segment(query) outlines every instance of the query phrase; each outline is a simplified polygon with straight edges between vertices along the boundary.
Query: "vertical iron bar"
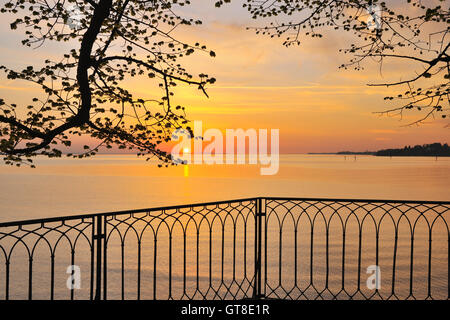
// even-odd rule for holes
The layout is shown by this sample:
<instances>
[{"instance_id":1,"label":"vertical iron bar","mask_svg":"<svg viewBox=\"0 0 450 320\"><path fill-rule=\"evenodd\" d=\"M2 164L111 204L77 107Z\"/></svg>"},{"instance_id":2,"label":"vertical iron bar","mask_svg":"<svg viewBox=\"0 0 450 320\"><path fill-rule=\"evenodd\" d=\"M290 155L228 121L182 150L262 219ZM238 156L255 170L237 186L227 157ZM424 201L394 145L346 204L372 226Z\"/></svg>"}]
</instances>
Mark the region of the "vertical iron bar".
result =
<instances>
[{"instance_id":1,"label":"vertical iron bar","mask_svg":"<svg viewBox=\"0 0 450 320\"><path fill-rule=\"evenodd\" d=\"M197 263L196 270L196 275L197 279L196 284L196 293L200 291L199 281L199 273L200 255L199 246L200 240L199 238L200 234L199 230L199 226L197 226L197 235L196 252L196 259ZM184 248L186 248L185 246Z\"/></svg>"},{"instance_id":2,"label":"vertical iron bar","mask_svg":"<svg viewBox=\"0 0 450 320\"><path fill-rule=\"evenodd\" d=\"M244 253L243 258L244 256L243 263L243 275L244 279L247 279L247 219L245 219L244 222L244 246L243 251L244 249ZM247 291L245 293L245 298L248 298L248 288Z\"/></svg>"},{"instance_id":3,"label":"vertical iron bar","mask_svg":"<svg viewBox=\"0 0 450 320\"><path fill-rule=\"evenodd\" d=\"M125 257L124 246L125 236L121 244L121 300L124 300L125 282L124 284L125 279L124 268L125 270L124 261Z\"/></svg>"},{"instance_id":4,"label":"vertical iron bar","mask_svg":"<svg viewBox=\"0 0 450 320\"><path fill-rule=\"evenodd\" d=\"M169 230L169 301L172 297L172 232L173 231Z\"/></svg>"},{"instance_id":5,"label":"vertical iron bar","mask_svg":"<svg viewBox=\"0 0 450 320\"><path fill-rule=\"evenodd\" d=\"M232 278L234 282L236 279L236 240L236 227L238 219L237 217L236 219L233 223L233 272L232 270L233 275Z\"/></svg>"},{"instance_id":6,"label":"vertical iron bar","mask_svg":"<svg viewBox=\"0 0 450 320\"><path fill-rule=\"evenodd\" d=\"M95 300L100 300L101 298L101 282L102 260L101 262L102 254L102 216L97 214L96 219L97 231L95 236L94 237L96 244L97 257L96 264L96 281Z\"/></svg>"},{"instance_id":7,"label":"vertical iron bar","mask_svg":"<svg viewBox=\"0 0 450 320\"><path fill-rule=\"evenodd\" d=\"M268 232L268 228L267 209L267 201L268 200L264 199L264 247L264 285L262 294L266 297L266 287L268 275L267 274L268 270L267 265L268 258L267 260L267 250L268 252L267 244Z\"/></svg>"},{"instance_id":8,"label":"vertical iron bar","mask_svg":"<svg viewBox=\"0 0 450 320\"><path fill-rule=\"evenodd\" d=\"M31 256L29 259L29 276L28 299L31 300L32 300L32 265L33 259Z\"/></svg>"},{"instance_id":9,"label":"vertical iron bar","mask_svg":"<svg viewBox=\"0 0 450 320\"><path fill-rule=\"evenodd\" d=\"M107 236L106 238L107 230L107 220L106 215L103 220L103 232L104 236L103 251L103 300L107 300L107 251Z\"/></svg>"},{"instance_id":10,"label":"vertical iron bar","mask_svg":"<svg viewBox=\"0 0 450 320\"><path fill-rule=\"evenodd\" d=\"M140 300L141 294L141 242L139 239L138 244L138 269L137 278L138 276L137 283L137 300Z\"/></svg>"},{"instance_id":11,"label":"vertical iron bar","mask_svg":"<svg viewBox=\"0 0 450 320\"><path fill-rule=\"evenodd\" d=\"M298 225L296 224L294 224L294 287L298 287L298 274L297 276L298 270L297 272L298 266L298 247L297 243L298 241L297 237L298 231L297 229Z\"/></svg>"},{"instance_id":12,"label":"vertical iron bar","mask_svg":"<svg viewBox=\"0 0 450 320\"><path fill-rule=\"evenodd\" d=\"M263 211L263 207L262 198L259 198L260 204L259 209L260 207L259 224L259 232L258 236L259 240L258 249L259 254L258 259L258 289L259 298L263 297L262 296L262 271L261 267L262 263L262 235L263 219L263 215L265 220L265 207Z\"/></svg>"},{"instance_id":13,"label":"vertical iron bar","mask_svg":"<svg viewBox=\"0 0 450 320\"><path fill-rule=\"evenodd\" d=\"M282 287L282 252L283 248L282 243L282 231L283 225L281 224L283 223L279 224L280 229L279 230L279 263L278 267L279 271L278 278L278 286L281 287Z\"/></svg>"},{"instance_id":14,"label":"vertical iron bar","mask_svg":"<svg viewBox=\"0 0 450 320\"><path fill-rule=\"evenodd\" d=\"M74 247L71 251L71 265L74 266L75 264L75 251ZM74 292L76 290L72 287L70 291L70 300L74 300Z\"/></svg>"},{"instance_id":15,"label":"vertical iron bar","mask_svg":"<svg viewBox=\"0 0 450 320\"><path fill-rule=\"evenodd\" d=\"M254 217L255 221L254 232L255 236L254 243L254 279L253 294L253 298L257 298L258 290L257 291L258 275L258 199L255 199L255 212Z\"/></svg>"},{"instance_id":16,"label":"vertical iron bar","mask_svg":"<svg viewBox=\"0 0 450 320\"><path fill-rule=\"evenodd\" d=\"M254 294L254 298L258 299L262 297L262 279L261 275L262 271L261 267L262 263L262 218L265 213L262 208L262 198L256 198L255 215L255 279Z\"/></svg>"},{"instance_id":17,"label":"vertical iron bar","mask_svg":"<svg viewBox=\"0 0 450 320\"><path fill-rule=\"evenodd\" d=\"M212 226L213 228L212 224L208 227L210 227L209 234L209 289L212 289L213 285L212 287Z\"/></svg>"},{"instance_id":18,"label":"vertical iron bar","mask_svg":"<svg viewBox=\"0 0 450 320\"><path fill-rule=\"evenodd\" d=\"M392 290L391 295L395 295L395 290L396 272L396 260L397 256L398 238L398 225L394 227L396 228L395 232L395 239L394 246L393 261L393 265L392 282Z\"/></svg>"},{"instance_id":19,"label":"vertical iron bar","mask_svg":"<svg viewBox=\"0 0 450 320\"><path fill-rule=\"evenodd\" d=\"M431 260L432 242L432 231L430 227L429 232L429 237L428 262L428 297L432 298L431 297Z\"/></svg>"},{"instance_id":20,"label":"vertical iron bar","mask_svg":"<svg viewBox=\"0 0 450 320\"><path fill-rule=\"evenodd\" d=\"M412 296L413 296L413 271L414 253L414 233L412 233L411 238L411 246L410 263L410 291L409 295ZM415 230L411 231L414 232L414 231Z\"/></svg>"},{"instance_id":21,"label":"vertical iron bar","mask_svg":"<svg viewBox=\"0 0 450 320\"><path fill-rule=\"evenodd\" d=\"M378 268L379 264L379 238L380 226L379 224L377 229L376 227L376 260L375 264ZM373 294L379 294L378 283L378 271L375 272L377 272L376 275L377 276L376 281L375 293Z\"/></svg>"},{"instance_id":22,"label":"vertical iron bar","mask_svg":"<svg viewBox=\"0 0 450 320\"><path fill-rule=\"evenodd\" d=\"M51 254L51 273L50 296L50 300L54 300L54 286L55 268L55 256L53 251Z\"/></svg>"},{"instance_id":23,"label":"vertical iron bar","mask_svg":"<svg viewBox=\"0 0 450 320\"><path fill-rule=\"evenodd\" d=\"M314 237L314 223L311 223L311 227L310 244L310 285L313 285L313 262L314 264L313 257Z\"/></svg>"},{"instance_id":24,"label":"vertical iron bar","mask_svg":"<svg viewBox=\"0 0 450 320\"><path fill-rule=\"evenodd\" d=\"M209 289L212 289L212 223L209 227Z\"/></svg>"},{"instance_id":25,"label":"vertical iron bar","mask_svg":"<svg viewBox=\"0 0 450 320\"><path fill-rule=\"evenodd\" d=\"M221 285L222 285L226 288L227 288L224 282L224 259L225 241L224 237L225 231L225 219L222 223L222 234L221 253ZM225 296L221 298L224 299L227 294L227 292L225 292Z\"/></svg>"},{"instance_id":26,"label":"vertical iron bar","mask_svg":"<svg viewBox=\"0 0 450 320\"><path fill-rule=\"evenodd\" d=\"M156 300L156 283L157 261L157 232L154 236L154 257L153 282L153 299Z\"/></svg>"},{"instance_id":27,"label":"vertical iron bar","mask_svg":"<svg viewBox=\"0 0 450 320\"><path fill-rule=\"evenodd\" d=\"M94 253L95 249L94 243L95 245L95 219L96 218L92 217L92 234L90 247L91 251L91 265L90 284L90 300L93 300L94 296L94 265L95 257Z\"/></svg>"},{"instance_id":28,"label":"vertical iron bar","mask_svg":"<svg viewBox=\"0 0 450 320\"><path fill-rule=\"evenodd\" d=\"M325 284L325 288L328 289L329 285L329 226L330 220L327 225L326 223L326 275Z\"/></svg>"},{"instance_id":29,"label":"vertical iron bar","mask_svg":"<svg viewBox=\"0 0 450 320\"><path fill-rule=\"evenodd\" d=\"M361 258L362 252L362 234L363 230L362 229L363 227L362 222L361 225L359 227L359 231L358 250L358 263L357 282L357 292L361 292L361 262L362 256Z\"/></svg>"},{"instance_id":30,"label":"vertical iron bar","mask_svg":"<svg viewBox=\"0 0 450 320\"><path fill-rule=\"evenodd\" d=\"M10 273L10 265L9 258L7 257L6 261L5 265L6 263L5 269L6 267L5 274L6 272L5 287L5 300L9 300L9 291Z\"/></svg>"},{"instance_id":31,"label":"vertical iron bar","mask_svg":"<svg viewBox=\"0 0 450 320\"><path fill-rule=\"evenodd\" d=\"M341 290L344 290L345 288L345 257L346 251L345 253L346 243L346 225L343 225L343 237L342 254L342 284L341 282L342 287Z\"/></svg>"},{"instance_id":32,"label":"vertical iron bar","mask_svg":"<svg viewBox=\"0 0 450 320\"><path fill-rule=\"evenodd\" d=\"M186 286L186 261L187 257L186 250L186 230L183 230L183 296L186 295L187 297ZM197 263L198 265L198 260Z\"/></svg>"}]
</instances>

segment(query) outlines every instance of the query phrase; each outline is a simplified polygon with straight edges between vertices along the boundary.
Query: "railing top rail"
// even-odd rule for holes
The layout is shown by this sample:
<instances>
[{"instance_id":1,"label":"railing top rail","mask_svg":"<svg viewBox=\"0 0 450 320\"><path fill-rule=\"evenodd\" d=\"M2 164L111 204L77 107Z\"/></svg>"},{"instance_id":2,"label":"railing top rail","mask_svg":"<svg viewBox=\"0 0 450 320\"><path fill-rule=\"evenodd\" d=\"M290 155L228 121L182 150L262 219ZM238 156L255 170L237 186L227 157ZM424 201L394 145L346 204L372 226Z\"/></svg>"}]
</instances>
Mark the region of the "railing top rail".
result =
<instances>
[{"instance_id":1,"label":"railing top rail","mask_svg":"<svg viewBox=\"0 0 450 320\"><path fill-rule=\"evenodd\" d=\"M310 198L288 197L263 197L264 199L269 200L276 200L299 201L311 201L334 202L356 202L379 203L397 203L420 204L431 204L446 205L450 205L450 201L434 201L412 200L397 200L389 199L391 200L375 199L350 199L328 198Z\"/></svg>"},{"instance_id":2,"label":"railing top rail","mask_svg":"<svg viewBox=\"0 0 450 320\"><path fill-rule=\"evenodd\" d=\"M55 222L61 222L73 220L84 219L88 219L97 216L97 214L79 214L81 215L63 216L57 217L53 217L38 219L22 220L6 222L0 222L0 228L3 227L22 226L24 225L37 224Z\"/></svg>"},{"instance_id":3,"label":"railing top rail","mask_svg":"<svg viewBox=\"0 0 450 320\"><path fill-rule=\"evenodd\" d=\"M127 214L131 214L164 210L169 210L193 207L217 205L237 202L252 201L259 199L273 200L300 201L340 202L361 203L361 202L372 203L398 203L421 204L425 204L450 205L450 201L428 201L406 200L392 200L370 199L347 199L325 198L309 198L287 197L255 197L253 198L244 198L211 202L195 203L182 205L164 206L148 208L129 210L108 212L89 214L84 214L36 219L16 221L6 222L0 222L0 227L6 227L55 222L62 222L71 220L88 219L98 216L109 216Z\"/></svg>"},{"instance_id":4,"label":"railing top rail","mask_svg":"<svg viewBox=\"0 0 450 320\"><path fill-rule=\"evenodd\" d=\"M39 219L24 220L18 221L4 222L0 222L0 227L5 227L34 224L54 222L63 221L93 218L97 216L107 216L139 213L166 210L180 209L185 208L201 206L207 206L224 204L238 202L249 201L253 201L259 198L256 197L254 198L244 198L211 202L196 203L181 205L166 206L146 208L129 210L118 211L97 213L91 214L85 214L66 216L54 217Z\"/></svg>"}]
</instances>

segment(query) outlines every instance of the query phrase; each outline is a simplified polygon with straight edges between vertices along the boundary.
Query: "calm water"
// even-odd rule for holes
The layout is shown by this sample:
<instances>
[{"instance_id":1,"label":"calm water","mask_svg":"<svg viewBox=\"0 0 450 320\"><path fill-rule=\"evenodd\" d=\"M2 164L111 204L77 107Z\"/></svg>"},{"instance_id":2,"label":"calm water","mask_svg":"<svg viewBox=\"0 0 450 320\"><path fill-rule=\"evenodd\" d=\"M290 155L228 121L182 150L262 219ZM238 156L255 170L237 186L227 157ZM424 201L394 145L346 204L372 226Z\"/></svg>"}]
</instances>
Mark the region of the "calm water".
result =
<instances>
[{"instance_id":1,"label":"calm water","mask_svg":"<svg viewBox=\"0 0 450 320\"><path fill-rule=\"evenodd\" d=\"M259 176L259 166L189 166L187 177L183 167L161 169L128 155L101 155L94 159L78 160L39 160L37 169L0 167L0 221L5 221L141 208L261 196L423 200L450 200L450 158L387 158L358 156L308 155L281 155L280 172L274 176ZM194 228L186 231L186 267L184 267L182 229L174 228L172 247L172 292L175 297L182 295L184 275L187 293L195 293L198 264L199 288L207 291L211 263L212 283L218 287L223 273L225 283L236 288L232 275L234 261L236 279L253 277L253 236L244 238L244 225L241 221L236 228L236 239L230 231L221 239L221 225L213 225L212 253L209 261L209 229L201 229L198 244ZM318 223L314 226L313 246L307 220L300 220L296 245L293 223L285 222L281 238L276 220L269 218L267 245L267 290L283 295L279 283L290 291L296 277L301 290L308 288L311 269L314 274L314 285L320 291L325 285L325 225ZM120 299L122 262L124 266L125 298L136 298L137 257L136 240L130 233L124 243L125 261L121 260L121 242L118 234L109 241L108 265L108 298ZM448 231L442 222L433 230L432 294L439 298L446 298L448 290ZM424 221L419 221L415 241L414 270L414 292L418 298L426 296L428 263L428 227ZM330 230L329 257L329 289L334 293L338 292L342 281L343 232L340 224L335 220L328 221ZM400 298L407 297L409 291L410 237L407 224L400 224L396 264L396 288ZM356 289L357 278L358 226L351 218L346 232L345 255L345 286L351 292ZM392 285L393 237L393 225L383 224L380 230L380 265L382 272L382 292L388 296ZM27 298L27 286L28 263L25 250L19 248L11 259L10 298ZM33 297L46 299L49 295L49 278L50 262L48 250L43 244L35 250L43 252L34 260ZM144 237L142 244L142 298L153 298L154 238ZM167 295L169 274L168 232L163 229L158 236L167 241L158 241L158 255L157 296L163 298ZM60 244L55 263L55 290L57 298L68 298L66 267L70 261L67 244ZM364 229L360 276L363 292L367 276L366 267L375 263L374 229L369 226ZM89 250L86 243L80 243L75 263L82 269L82 288L76 297L87 298L89 283ZM4 298L5 274L4 258L0 254L0 299ZM315 296L315 288L309 287L306 295ZM250 236L253 232L253 222L246 229ZM291 210L294 215L300 213L296 207ZM331 216L324 209L326 220Z\"/></svg>"},{"instance_id":2,"label":"calm water","mask_svg":"<svg viewBox=\"0 0 450 320\"><path fill-rule=\"evenodd\" d=\"M281 155L280 160L280 170L276 176L261 176L258 165L209 166L189 165L189 177L184 177L184 167L159 168L131 155L100 155L96 158L79 160L68 159L52 160L38 160L36 169L0 166L0 221L4 221L143 208L159 206L234 199L259 196L285 196L300 197L425 200L450 200L450 158L440 158L436 161L431 157L395 158L356 156L356 162L353 156L317 155Z\"/></svg>"}]
</instances>

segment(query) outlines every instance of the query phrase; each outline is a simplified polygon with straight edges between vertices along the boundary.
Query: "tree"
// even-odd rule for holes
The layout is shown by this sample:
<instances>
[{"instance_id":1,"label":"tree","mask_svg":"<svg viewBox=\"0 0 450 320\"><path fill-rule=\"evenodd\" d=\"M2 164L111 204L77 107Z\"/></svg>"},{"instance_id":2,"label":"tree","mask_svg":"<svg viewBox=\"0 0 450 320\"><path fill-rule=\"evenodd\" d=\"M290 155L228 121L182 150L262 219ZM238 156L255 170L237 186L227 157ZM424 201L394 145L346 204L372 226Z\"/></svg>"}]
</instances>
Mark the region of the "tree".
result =
<instances>
[{"instance_id":1,"label":"tree","mask_svg":"<svg viewBox=\"0 0 450 320\"><path fill-rule=\"evenodd\" d=\"M298 45L302 37L322 38L325 29L333 29L351 33L354 41L349 47L339 50L352 56L347 63L343 64L339 68L353 68L357 70L363 69L363 62L372 58L382 66L386 59L404 61L411 65L416 62L419 66L410 75L402 75L400 80L385 83L369 84L369 86L400 87L406 85L405 91L395 96L389 96L384 99L400 101L399 105L379 113L386 114L402 114L406 110L414 109L423 114L416 120L406 125L419 124L436 115L446 118L450 116L449 108L450 52L449 32L450 17L448 3L444 0L407 0L403 1L353 0L247 0L243 6L247 8L253 19L265 20L276 19L280 22L271 22L260 27L252 28L259 34L282 38L285 46ZM215 3L217 7L232 0L222 0Z\"/></svg>"},{"instance_id":2,"label":"tree","mask_svg":"<svg viewBox=\"0 0 450 320\"><path fill-rule=\"evenodd\" d=\"M94 147L84 146L85 152L68 156L83 157L95 155L102 146L107 148L134 149L139 154L149 158L155 156L166 165L171 163L171 156L160 149L161 143L169 141L176 129L190 130L183 107L172 103L173 88L178 83L193 85L206 95L206 85L214 83L215 79L203 73L194 78L177 60L200 50L214 57L215 53L199 43L189 44L175 38L174 31L178 26L201 24L201 21L185 18L176 13L176 9L189 4L188 0L7 0L0 12L12 14L15 19L11 24L11 29L22 29L25 35L23 45L30 47L40 47L50 41L65 42L78 46L68 52L58 61L46 60L42 68L30 66L21 71L15 71L5 66L0 66L9 79L30 81L42 89L44 97L35 97L23 113L24 108L0 98L0 151L6 163L19 165L33 162L32 157L38 155L61 157L63 148L71 145L71 137L78 135L89 135L100 142ZM163 93L162 99L148 99L136 96L122 84L133 76L156 80Z\"/></svg>"},{"instance_id":3,"label":"tree","mask_svg":"<svg viewBox=\"0 0 450 320\"><path fill-rule=\"evenodd\" d=\"M177 9L190 4L189 0L7 0L0 12L13 14L16 18L11 24L12 29L22 28L26 37L22 42L25 46L38 47L50 41L78 44L57 61L46 60L42 68L30 66L21 71L15 71L5 66L0 66L9 79L26 80L39 86L46 97L36 97L25 109L0 98L0 151L6 163L13 164L32 163L32 157L40 154L50 157L61 157L63 147L70 146L73 135L88 135L98 140L99 144L93 147L85 146L85 153L73 156L82 157L95 155L102 146L135 149L139 155L150 157L155 156L167 164L172 163L171 155L161 150L161 144L170 140L172 134L182 128L191 131L182 106L172 104L173 88L178 83L193 85L206 95L206 86L215 82L214 78L202 73L195 77L180 64L180 58L201 50L214 57L215 53L199 43L190 44L177 39L173 34L178 26L200 24L201 21L186 18L176 13ZM449 11L444 0L407 0L403 3L392 1L388 4L377 0L246 0L244 5L255 19L281 18L290 20L254 28L257 33L283 38L286 46L299 44L301 36L322 37L322 32L329 27L353 34L354 43L340 51L352 56L348 62L339 67L361 69L365 60L374 59L382 66L385 60L395 59L421 64L421 70L398 81L369 85L390 87L407 86L405 92L384 99L401 101L400 105L382 112L388 114L415 109L426 113L414 123L418 124L437 114L444 118L449 116L450 71L449 40ZM138 97L124 86L125 81L133 77L150 78L156 80L164 93L161 99ZM232 0L221 0L216 2L217 7Z\"/></svg>"}]
</instances>

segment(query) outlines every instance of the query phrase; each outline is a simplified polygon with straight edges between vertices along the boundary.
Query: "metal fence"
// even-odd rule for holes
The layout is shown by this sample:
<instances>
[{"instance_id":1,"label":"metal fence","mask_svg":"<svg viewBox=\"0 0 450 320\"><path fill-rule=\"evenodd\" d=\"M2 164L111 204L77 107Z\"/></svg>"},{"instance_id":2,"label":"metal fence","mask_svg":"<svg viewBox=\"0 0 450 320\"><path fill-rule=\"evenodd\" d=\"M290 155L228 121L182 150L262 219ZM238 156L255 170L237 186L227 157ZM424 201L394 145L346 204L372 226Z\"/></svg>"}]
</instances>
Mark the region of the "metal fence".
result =
<instances>
[{"instance_id":1,"label":"metal fence","mask_svg":"<svg viewBox=\"0 0 450 320\"><path fill-rule=\"evenodd\" d=\"M0 223L0 299L265 299L449 299L450 291L450 234L448 224L450 202L280 198L266 197L128 211L4 223Z\"/></svg>"}]
</instances>

